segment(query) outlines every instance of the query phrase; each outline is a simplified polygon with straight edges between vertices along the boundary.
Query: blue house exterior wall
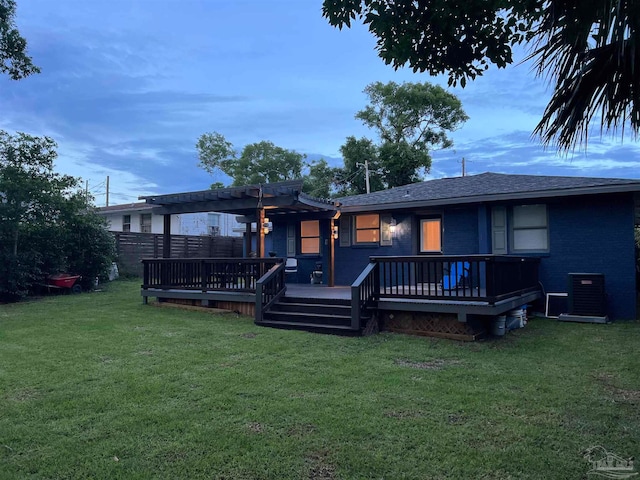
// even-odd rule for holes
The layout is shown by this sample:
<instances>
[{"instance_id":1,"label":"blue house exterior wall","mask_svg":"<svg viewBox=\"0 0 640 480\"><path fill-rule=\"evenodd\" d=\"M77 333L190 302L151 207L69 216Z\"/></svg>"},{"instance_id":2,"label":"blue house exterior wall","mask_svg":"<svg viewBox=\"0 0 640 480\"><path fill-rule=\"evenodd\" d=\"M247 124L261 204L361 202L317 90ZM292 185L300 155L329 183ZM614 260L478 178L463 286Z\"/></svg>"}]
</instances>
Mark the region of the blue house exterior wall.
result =
<instances>
[{"instance_id":1,"label":"blue house exterior wall","mask_svg":"<svg viewBox=\"0 0 640 480\"><path fill-rule=\"evenodd\" d=\"M478 212L478 207L474 205L469 207L453 208L445 209L443 213L443 236L442 243L444 255L467 255L479 253Z\"/></svg>"},{"instance_id":2,"label":"blue house exterior wall","mask_svg":"<svg viewBox=\"0 0 640 480\"><path fill-rule=\"evenodd\" d=\"M287 274L287 281L293 283L310 283L310 277L315 268L317 262L322 262L323 277L322 281L326 284L328 280L327 278L330 241L329 220L320 220L320 243L321 255L303 255L299 253L300 246L299 241L299 232L300 220L291 221L273 222L273 231L267 237L271 237L272 252L273 250L277 257L287 258L287 237L288 225L291 224L296 228L296 253L295 257L298 261L298 272L294 274Z\"/></svg>"},{"instance_id":3,"label":"blue house exterior wall","mask_svg":"<svg viewBox=\"0 0 640 480\"><path fill-rule=\"evenodd\" d=\"M612 319L636 319L636 292L634 255L635 250L633 229L634 223L633 201L630 195L611 195L595 197L582 197L548 204L550 253L541 258L540 279L546 292L568 292L568 273L604 273L608 298L608 313Z\"/></svg>"},{"instance_id":4,"label":"blue house exterior wall","mask_svg":"<svg viewBox=\"0 0 640 480\"><path fill-rule=\"evenodd\" d=\"M414 246L414 240L412 236L414 229L414 218L413 214L393 212L393 216L397 223L396 229L393 234L391 246L363 246L353 245L350 247L339 247L339 240L336 241L335 264L335 281L336 285L351 285L356 279L369 262L369 256L391 256L412 255L415 253Z\"/></svg>"},{"instance_id":5,"label":"blue house exterior wall","mask_svg":"<svg viewBox=\"0 0 640 480\"><path fill-rule=\"evenodd\" d=\"M608 313L611 319L636 319L636 296L634 250L634 203L631 194L575 196L552 200L542 199L534 203L547 204L549 244L549 253L532 254L540 258L540 280L546 292L568 292L568 273L604 273L608 300ZM335 285L351 285L368 263L371 256L398 256L418 254L419 231L421 215L413 212L397 212L391 212L397 223L392 246L361 246L339 247L340 240L335 240ZM443 226L443 255L491 254L491 204L476 204L466 206L446 207L442 210ZM323 260L323 271L328 272L329 242L334 241L329 234L329 221L321 221L321 256L298 255L299 271L294 282L307 283L316 261ZM287 223L276 223L271 237L273 248L279 256L286 257ZM509 208L521 203L503 204Z\"/></svg>"}]
</instances>

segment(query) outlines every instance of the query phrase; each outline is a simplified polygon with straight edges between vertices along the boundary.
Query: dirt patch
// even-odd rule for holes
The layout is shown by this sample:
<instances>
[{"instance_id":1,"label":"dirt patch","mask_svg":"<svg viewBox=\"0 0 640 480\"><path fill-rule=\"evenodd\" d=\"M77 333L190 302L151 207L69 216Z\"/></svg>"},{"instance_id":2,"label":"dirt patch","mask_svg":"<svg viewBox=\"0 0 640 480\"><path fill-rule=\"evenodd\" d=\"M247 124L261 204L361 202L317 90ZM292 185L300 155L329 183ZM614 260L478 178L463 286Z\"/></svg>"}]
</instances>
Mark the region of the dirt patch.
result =
<instances>
[{"instance_id":1,"label":"dirt patch","mask_svg":"<svg viewBox=\"0 0 640 480\"><path fill-rule=\"evenodd\" d=\"M456 365L460 363L460 362L456 360L452 360L436 359L424 362L416 362L404 359L397 359L393 362L397 365L411 368L427 370L440 370L448 366L452 365Z\"/></svg>"},{"instance_id":2,"label":"dirt patch","mask_svg":"<svg viewBox=\"0 0 640 480\"><path fill-rule=\"evenodd\" d=\"M324 451L311 453L307 458L307 463L309 463L309 469L308 480L333 480L336 478L335 467L330 461L328 452Z\"/></svg>"},{"instance_id":3,"label":"dirt patch","mask_svg":"<svg viewBox=\"0 0 640 480\"><path fill-rule=\"evenodd\" d=\"M142 351L136 352L136 355L148 356L152 356L153 354L154 353L150 350L146 350Z\"/></svg>"},{"instance_id":4,"label":"dirt patch","mask_svg":"<svg viewBox=\"0 0 640 480\"><path fill-rule=\"evenodd\" d=\"M255 434L263 433L264 431L264 427L261 423L255 422L250 422L252 423L247 424L247 429L252 433L257 433Z\"/></svg>"},{"instance_id":5,"label":"dirt patch","mask_svg":"<svg viewBox=\"0 0 640 480\"><path fill-rule=\"evenodd\" d=\"M604 372L596 375L595 377L605 388L615 401L634 404L640 404L640 390L627 389L619 388L614 384L616 379L615 375Z\"/></svg>"},{"instance_id":6,"label":"dirt patch","mask_svg":"<svg viewBox=\"0 0 640 480\"><path fill-rule=\"evenodd\" d=\"M315 431L317 427L312 424L298 424L291 427L287 430L287 436L292 437L303 437L309 435Z\"/></svg>"},{"instance_id":7,"label":"dirt patch","mask_svg":"<svg viewBox=\"0 0 640 480\"><path fill-rule=\"evenodd\" d=\"M36 399L40 397L40 392L33 388L25 388L23 389L17 390L7 395L7 399L12 401L19 402L24 402Z\"/></svg>"},{"instance_id":8,"label":"dirt patch","mask_svg":"<svg viewBox=\"0 0 640 480\"><path fill-rule=\"evenodd\" d=\"M451 414L447 415L447 422L452 425L461 424L466 422L466 416L463 414Z\"/></svg>"},{"instance_id":9,"label":"dirt patch","mask_svg":"<svg viewBox=\"0 0 640 480\"><path fill-rule=\"evenodd\" d=\"M249 332L241 335L241 337L246 338L247 338L251 339L256 337L258 335L255 333Z\"/></svg>"}]
</instances>

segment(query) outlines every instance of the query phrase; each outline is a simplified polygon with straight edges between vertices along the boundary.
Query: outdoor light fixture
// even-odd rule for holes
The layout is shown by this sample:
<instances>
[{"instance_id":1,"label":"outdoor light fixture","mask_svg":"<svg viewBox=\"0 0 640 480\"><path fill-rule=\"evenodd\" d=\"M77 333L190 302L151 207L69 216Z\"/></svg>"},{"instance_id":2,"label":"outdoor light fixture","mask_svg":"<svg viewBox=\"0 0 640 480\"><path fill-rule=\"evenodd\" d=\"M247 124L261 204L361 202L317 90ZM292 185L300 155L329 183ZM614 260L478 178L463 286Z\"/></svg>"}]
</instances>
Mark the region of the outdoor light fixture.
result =
<instances>
[{"instance_id":1,"label":"outdoor light fixture","mask_svg":"<svg viewBox=\"0 0 640 480\"><path fill-rule=\"evenodd\" d=\"M395 218L391 218L390 224L390 232L393 233L396 231L397 223Z\"/></svg>"},{"instance_id":2,"label":"outdoor light fixture","mask_svg":"<svg viewBox=\"0 0 640 480\"><path fill-rule=\"evenodd\" d=\"M263 233L266 235L273 230L273 227L272 222L270 222L269 218L265 217L262 225Z\"/></svg>"},{"instance_id":3,"label":"outdoor light fixture","mask_svg":"<svg viewBox=\"0 0 640 480\"><path fill-rule=\"evenodd\" d=\"M333 226L332 231L332 235L334 240L337 240L339 236L338 231L338 226Z\"/></svg>"}]
</instances>

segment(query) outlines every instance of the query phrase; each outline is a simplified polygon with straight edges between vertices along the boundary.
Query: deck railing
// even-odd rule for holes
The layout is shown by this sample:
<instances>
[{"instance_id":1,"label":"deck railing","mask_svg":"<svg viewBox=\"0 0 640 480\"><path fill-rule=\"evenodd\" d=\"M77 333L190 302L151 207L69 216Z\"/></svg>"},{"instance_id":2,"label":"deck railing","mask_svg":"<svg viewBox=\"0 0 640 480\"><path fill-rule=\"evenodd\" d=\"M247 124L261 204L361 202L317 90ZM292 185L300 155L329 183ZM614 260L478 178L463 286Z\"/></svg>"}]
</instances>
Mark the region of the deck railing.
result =
<instances>
[{"instance_id":1,"label":"deck railing","mask_svg":"<svg viewBox=\"0 0 640 480\"><path fill-rule=\"evenodd\" d=\"M282 258L210 258L202 259L171 258L167 259L143 259L143 288L213 291L219 290L224 291L255 292L258 279L267 271L275 265L284 263Z\"/></svg>"},{"instance_id":2,"label":"deck railing","mask_svg":"<svg viewBox=\"0 0 640 480\"><path fill-rule=\"evenodd\" d=\"M373 303L378 297L380 290L379 264L370 262L367 266L351 286L351 325L352 329L357 330L361 328L361 324L362 315Z\"/></svg>"},{"instance_id":3,"label":"deck railing","mask_svg":"<svg viewBox=\"0 0 640 480\"><path fill-rule=\"evenodd\" d=\"M492 304L511 296L522 294L539 289L539 279L538 274L539 258L531 257L484 255L471 255L467 256L417 256L371 257L371 262L379 265L380 285L380 297L409 298L448 301L480 301Z\"/></svg>"},{"instance_id":4,"label":"deck railing","mask_svg":"<svg viewBox=\"0 0 640 480\"><path fill-rule=\"evenodd\" d=\"M260 323L263 319L263 312L269 308L286 290L285 283L285 264L279 263L270 268L256 283L255 321Z\"/></svg>"}]
</instances>

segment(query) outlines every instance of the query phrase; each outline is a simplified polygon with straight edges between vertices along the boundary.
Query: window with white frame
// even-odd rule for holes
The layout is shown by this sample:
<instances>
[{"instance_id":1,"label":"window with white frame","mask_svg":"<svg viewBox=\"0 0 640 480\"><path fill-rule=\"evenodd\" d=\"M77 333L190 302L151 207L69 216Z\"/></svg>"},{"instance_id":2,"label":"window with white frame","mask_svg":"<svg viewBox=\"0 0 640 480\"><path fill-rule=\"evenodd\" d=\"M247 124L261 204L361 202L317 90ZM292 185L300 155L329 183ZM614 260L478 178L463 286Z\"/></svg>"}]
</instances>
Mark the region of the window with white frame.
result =
<instances>
[{"instance_id":1,"label":"window with white frame","mask_svg":"<svg viewBox=\"0 0 640 480\"><path fill-rule=\"evenodd\" d=\"M141 214L140 217L140 232L143 233L151 233L152 231L152 215L150 214Z\"/></svg>"},{"instance_id":2,"label":"window with white frame","mask_svg":"<svg viewBox=\"0 0 640 480\"><path fill-rule=\"evenodd\" d=\"M530 205L514 206L512 211L513 213L511 234L512 238L512 251L517 252L548 251L549 247L548 232L548 218L546 205L539 205Z\"/></svg>"},{"instance_id":3,"label":"window with white frame","mask_svg":"<svg viewBox=\"0 0 640 480\"><path fill-rule=\"evenodd\" d=\"M123 215L122 220L122 232L130 232L131 230L131 215Z\"/></svg>"}]
</instances>

